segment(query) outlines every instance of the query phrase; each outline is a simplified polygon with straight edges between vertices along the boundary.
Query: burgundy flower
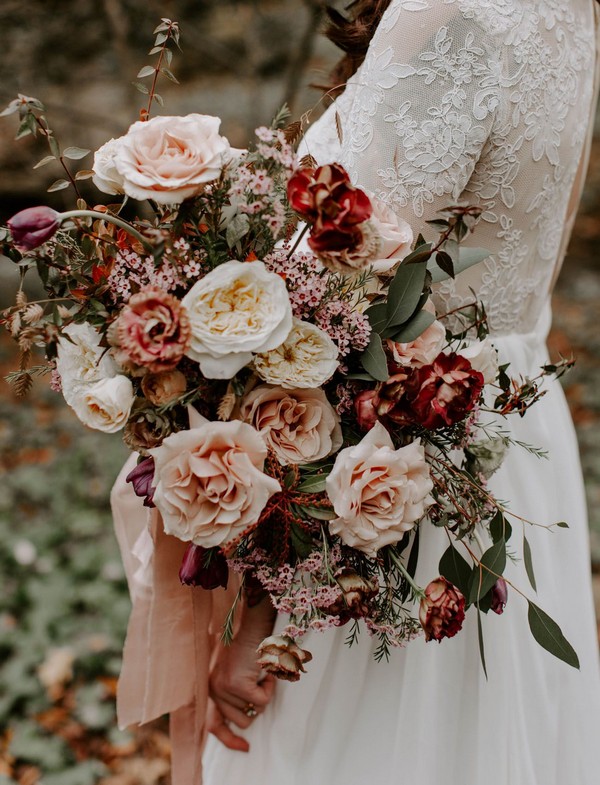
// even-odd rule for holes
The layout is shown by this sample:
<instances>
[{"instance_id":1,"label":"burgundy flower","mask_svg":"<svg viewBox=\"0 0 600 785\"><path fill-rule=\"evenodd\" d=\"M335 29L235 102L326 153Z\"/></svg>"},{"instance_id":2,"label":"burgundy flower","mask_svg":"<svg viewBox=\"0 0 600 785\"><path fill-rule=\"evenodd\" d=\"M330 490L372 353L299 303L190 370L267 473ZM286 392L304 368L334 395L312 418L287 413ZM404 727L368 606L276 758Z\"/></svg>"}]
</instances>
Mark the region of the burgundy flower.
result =
<instances>
[{"instance_id":1,"label":"burgundy flower","mask_svg":"<svg viewBox=\"0 0 600 785\"><path fill-rule=\"evenodd\" d=\"M507 602L508 592L508 588L505 580L501 576L493 586L492 593L491 610L500 615L503 613Z\"/></svg>"},{"instance_id":2,"label":"burgundy flower","mask_svg":"<svg viewBox=\"0 0 600 785\"><path fill-rule=\"evenodd\" d=\"M427 641L434 640L440 641L446 637L452 637L461 630L465 615L465 598L457 588L443 577L439 578L429 583L425 590L425 595L420 604L419 618Z\"/></svg>"},{"instance_id":3,"label":"burgundy flower","mask_svg":"<svg viewBox=\"0 0 600 785\"><path fill-rule=\"evenodd\" d=\"M480 396L484 383L483 375L474 369L466 358L454 353L446 354L440 353L433 363L419 368L410 368L402 369L379 388L375 404L378 414L389 418L400 425L417 424L431 430L453 425L461 421L472 411Z\"/></svg>"},{"instance_id":4,"label":"burgundy flower","mask_svg":"<svg viewBox=\"0 0 600 785\"><path fill-rule=\"evenodd\" d=\"M376 390L373 389L360 392L354 399L354 405L357 421L359 426L362 431L369 431L375 424L378 420L378 416L375 407L374 402L377 395Z\"/></svg>"},{"instance_id":5,"label":"burgundy flower","mask_svg":"<svg viewBox=\"0 0 600 785\"><path fill-rule=\"evenodd\" d=\"M7 221L14 244L19 250L28 251L41 246L55 234L60 225L60 214L48 206L39 206L25 209L19 212Z\"/></svg>"},{"instance_id":6,"label":"burgundy flower","mask_svg":"<svg viewBox=\"0 0 600 785\"><path fill-rule=\"evenodd\" d=\"M228 567L226 558L218 548L209 549L189 543L184 555L179 573L180 582L185 585L198 586L206 590L211 590L221 587L226 588L228 581Z\"/></svg>"},{"instance_id":7,"label":"burgundy flower","mask_svg":"<svg viewBox=\"0 0 600 785\"><path fill-rule=\"evenodd\" d=\"M292 208L304 219L312 224L309 246L317 253L328 251L339 251L359 247L364 240L360 225L369 219L372 213L372 205L366 193L353 186L345 169L337 163L320 167L316 170L308 169L299 170L291 178L288 184L288 195Z\"/></svg>"},{"instance_id":8,"label":"burgundy flower","mask_svg":"<svg viewBox=\"0 0 600 785\"><path fill-rule=\"evenodd\" d=\"M144 498L144 506L149 507L154 507L153 501L154 489L152 486L155 468L153 457L148 457L141 461L137 465L126 477L126 482L131 483L135 494L140 498Z\"/></svg>"}]
</instances>

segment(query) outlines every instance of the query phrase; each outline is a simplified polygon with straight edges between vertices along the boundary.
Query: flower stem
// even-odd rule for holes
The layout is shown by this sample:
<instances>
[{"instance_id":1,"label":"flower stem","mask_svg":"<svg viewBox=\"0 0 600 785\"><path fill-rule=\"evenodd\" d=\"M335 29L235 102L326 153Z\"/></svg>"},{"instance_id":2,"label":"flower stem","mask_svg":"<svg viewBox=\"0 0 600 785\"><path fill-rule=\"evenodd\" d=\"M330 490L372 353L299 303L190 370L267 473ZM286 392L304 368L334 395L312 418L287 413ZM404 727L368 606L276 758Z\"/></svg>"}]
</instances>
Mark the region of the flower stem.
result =
<instances>
[{"instance_id":1,"label":"flower stem","mask_svg":"<svg viewBox=\"0 0 600 785\"><path fill-rule=\"evenodd\" d=\"M73 218L82 218L89 217L99 219L113 224L123 229L138 240L147 249L152 251L153 247L149 241L129 223L117 217L110 214L92 210L72 210L58 214L61 221Z\"/></svg>"},{"instance_id":2,"label":"flower stem","mask_svg":"<svg viewBox=\"0 0 600 785\"><path fill-rule=\"evenodd\" d=\"M309 229L310 228L309 224L305 224L294 244L287 256L289 260L298 247L303 238Z\"/></svg>"},{"instance_id":3,"label":"flower stem","mask_svg":"<svg viewBox=\"0 0 600 785\"><path fill-rule=\"evenodd\" d=\"M416 583L405 567L401 560L391 547L388 552L392 561L399 572L400 572L411 588L416 598L421 599L425 597L425 591L419 586Z\"/></svg>"}]
</instances>

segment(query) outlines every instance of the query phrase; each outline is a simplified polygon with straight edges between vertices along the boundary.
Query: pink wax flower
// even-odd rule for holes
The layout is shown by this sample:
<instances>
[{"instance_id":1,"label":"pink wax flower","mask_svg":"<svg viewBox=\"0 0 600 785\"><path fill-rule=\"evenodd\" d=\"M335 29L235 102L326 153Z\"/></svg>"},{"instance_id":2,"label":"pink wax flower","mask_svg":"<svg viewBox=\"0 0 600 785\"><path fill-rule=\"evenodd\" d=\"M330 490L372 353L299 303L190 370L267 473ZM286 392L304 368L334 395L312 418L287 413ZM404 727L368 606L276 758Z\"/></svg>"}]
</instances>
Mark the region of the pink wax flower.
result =
<instances>
[{"instance_id":1,"label":"pink wax flower","mask_svg":"<svg viewBox=\"0 0 600 785\"><path fill-rule=\"evenodd\" d=\"M48 206L37 206L22 210L9 219L7 223L10 230L14 244L19 250L28 251L36 248L42 245L54 235L60 226L60 214Z\"/></svg>"}]
</instances>

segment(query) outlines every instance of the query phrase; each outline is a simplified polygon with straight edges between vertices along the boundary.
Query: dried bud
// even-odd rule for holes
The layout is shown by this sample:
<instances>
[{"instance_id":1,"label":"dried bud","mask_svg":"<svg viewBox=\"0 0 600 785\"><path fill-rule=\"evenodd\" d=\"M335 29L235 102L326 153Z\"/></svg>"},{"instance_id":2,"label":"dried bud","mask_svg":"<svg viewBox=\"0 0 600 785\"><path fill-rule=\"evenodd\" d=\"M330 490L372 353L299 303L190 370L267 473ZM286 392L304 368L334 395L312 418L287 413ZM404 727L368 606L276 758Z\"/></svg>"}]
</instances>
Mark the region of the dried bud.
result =
<instances>
[{"instance_id":1,"label":"dried bud","mask_svg":"<svg viewBox=\"0 0 600 785\"><path fill-rule=\"evenodd\" d=\"M257 662L263 670L274 675L278 678L289 681L299 681L301 671L305 672L303 665L312 659L310 652L303 650L290 638L286 636L271 636L262 641L257 651L259 656Z\"/></svg>"},{"instance_id":2,"label":"dried bud","mask_svg":"<svg viewBox=\"0 0 600 785\"><path fill-rule=\"evenodd\" d=\"M500 615L503 613L507 602L508 592L508 588L505 580L501 576L493 586L492 593L491 610Z\"/></svg>"},{"instance_id":3,"label":"dried bud","mask_svg":"<svg viewBox=\"0 0 600 785\"><path fill-rule=\"evenodd\" d=\"M427 641L434 639L439 642L445 637L453 637L462 627L465 615L465 598L457 588L443 577L439 578L429 583L425 590L425 597L421 600L419 616Z\"/></svg>"},{"instance_id":4,"label":"dried bud","mask_svg":"<svg viewBox=\"0 0 600 785\"><path fill-rule=\"evenodd\" d=\"M342 568L335 577L342 593L340 598L331 605L323 609L326 613L339 616L343 624L350 619L358 619L369 615L371 600L377 595L378 587L376 580L367 580L350 568Z\"/></svg>"},{"instance_id":5,"label":"dried bud","mask_svg":"<svg viewBox=\"0 0 600 785\"><path fill-rule=\"evenodd\" d=\"M228 567L226 558L218 548L207 549L189 542L184 555L179 573L181 584L200 587L206 590L211 590L221 587L226 588L228 581Z\"/></svg>"},{"instance_id":6,"label":"dried bud","mask_svg":"<svg viewBox=\"0 0 600 785\"><path fill-rule=\"evenodd\" d=\"M51 208L44 206L40 206L25 209L19 212L7 221L15 247L22 251L29 251L42 245L55 234L60 225L60 214Z\"/></svg>"},{"instance_id":7,"label":"dried bud","mask_svg":"<svg viewBox=\"0 0 600 785\"><path fill-rule=\"evenodd\" d=\"M131 483L135 494L140 498L144 498L144 506L149 507L154 507L152 499L154 494L153 481L155 469L154 458L149 456L137 464L137 466L126 476L126 482Z\"/></svg>"},{"instance_id":8,"label":"dried bud","mask_svg":"<svg viewBox=\"0 0 600 785\"><path fill-rule=\"evenodd\" d=\"M132 451L136 451L143 455L147 455L149 450L160 445L164 439L173 432L173 425L167 416L151 409L142 409L133 412L125 427L123 438L124 442Z\"/></svg>"}]
</instances>

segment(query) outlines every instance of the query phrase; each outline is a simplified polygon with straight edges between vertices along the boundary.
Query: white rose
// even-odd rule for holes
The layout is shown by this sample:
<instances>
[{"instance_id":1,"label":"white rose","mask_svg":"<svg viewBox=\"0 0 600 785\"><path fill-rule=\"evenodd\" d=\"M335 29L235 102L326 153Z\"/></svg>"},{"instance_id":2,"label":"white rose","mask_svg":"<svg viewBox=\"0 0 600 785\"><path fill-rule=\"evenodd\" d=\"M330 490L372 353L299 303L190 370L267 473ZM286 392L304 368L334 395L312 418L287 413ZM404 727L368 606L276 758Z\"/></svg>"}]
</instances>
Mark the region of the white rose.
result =
<instances>
[{"instance_id":1,"label":"white rose","mask_svg":"<svg viewBox=\"0 0 600 785\"><path fill-rule=\"evenodd\" d=\"M103 192L112 195L123 194L123 178L116 169L115 161L115 157L122 143L123 137L116 139L111 139L107 142L95 152L94 157L93 169L94 173L92 179L97 188Z\"/></svg>"},{"instance_id":2,"label":"white rose","mask_svg":"<svg viewBox=\"0 0 600 785\"><path fill-rule=\"evenodd\" d=\"M202 191L206 183L216 180L233 155L228 140L218 133L221 122L219 118L200 114L190 114L184 117L170 116L160 116L144 122L140 120L131 126L125 136L118 140L119 144L114 146L114 166L123 183L123 190L128 196L140 200L150 199L162 204L178 204Z\"/></svg>"},{"instance_id":3,"label":"white rose","mask_svg":"<svg viewBox=\"0 0 600 785\"><path fill-rule=\"evenodd\" d=\"M108 433L114 433L123 428L128 420L134 400L133 383L126 377L120 374L83 387L79 388L74 397L71 405L80 420L89 427Z\"/></svg>"},{"instance_id":4,"label":"white rose","mask_svg":"<svg viewBox=\"0 0 600 785\"><path fill-rule=\"evenodd\" d=\"M267 270L261 261L249 262L230 261L220 265L195 284L182 300L182 304L188 315L191 327L192 337L186 355L200 364L201 371L206 378L229 379L252 360L253 353L269 351L280 345L289 334L292 324L292 311L285 283L281 277Z\"/></svg>"},{"instance_id":5,"label":"white rose","mask_svg":"<svg viewBox=\"0 0 600 785\"><path fill-rule=\"evenodd\" d=\"M338 366L338 349L330 336L317 326L294 317L292 329L283 343L273 350L256 356L254 360L254 367L261 378L268 383L288 389L299 388L318 388L333 375Z\"/></svg>"},{"instance_id":6,"label":"white rose","mask_svg":"<svg viewBox=\"0 0 600 785\"><path fill-rule=\"evenodd\" d=\"M371 200L373 211L370 222L378 235L381 243L378 253L378 258L372 261L373 271L379 274L390 272L402 259L410 253L413 240L413 233L410 225L396 214L387 204L369 194Z\"/></svg>"},{"instance_id":7,"label":"white rose","mask_svg":"<svg viewBox=\"0 0 600 785\"><path fill-rule=\"evenodd\" d=\"M61 337L58 343L57 358L57 370L61 378L62 390L65 400L69 405L73 405L73 401L80 388L107 378L116 376L118 370L116 364L105 348L100 345L101 335L94 327L87 323L81 324L71 324L64 328L63 333L66 337Z\"/></svg>"},{"instance_id":8,"label":"white rose","mask_svg":"<svg viewBox=\"0 0 600 785\"><path fill-rule=\"evenodd\" d=\"M378 422L357 445L341 450L336 457L334 466L326 481L326 490L338 517L328 523L331 533L340 537L345 544L374 557L380 548L398 542L424 515L427 508L433 501L429 494L433 487L429 468L420 439L396 450L389 434L382 424Z\"/></svg>"},{"instance_id":9,"label":"white rose","mask_svg":"<svg viewBox=\"0 0 600 785\"><path fill-rule=\"evenodd\" d=\"M483 341L476 341L459 351L460 355L469 361L474 370L478 371L483 375L484 383L489 384L495 380L498 372L499 363L497 351L490 339L486 337Z\"/></svg>"}]
</instances>

